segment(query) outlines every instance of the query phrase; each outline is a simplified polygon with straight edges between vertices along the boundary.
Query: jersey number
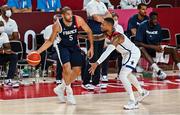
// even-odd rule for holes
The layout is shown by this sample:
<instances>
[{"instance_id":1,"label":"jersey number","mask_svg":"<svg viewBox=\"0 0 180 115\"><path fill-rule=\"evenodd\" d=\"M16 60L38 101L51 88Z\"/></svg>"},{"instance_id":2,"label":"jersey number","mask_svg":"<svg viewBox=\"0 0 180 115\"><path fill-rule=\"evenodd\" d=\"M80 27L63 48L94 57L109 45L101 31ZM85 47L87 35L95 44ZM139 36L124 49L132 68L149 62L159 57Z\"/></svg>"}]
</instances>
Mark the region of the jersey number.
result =
<instances>
[{"instance_id":1,"label":"jersey number","mask_svg":"<svg viewBox=\"0 0 180 115\"><path fill-rule=\"evenodd\" d=\"M69 40L72 41L73 41L73 35L69 35Z\"/></svg>"}]
</instances>

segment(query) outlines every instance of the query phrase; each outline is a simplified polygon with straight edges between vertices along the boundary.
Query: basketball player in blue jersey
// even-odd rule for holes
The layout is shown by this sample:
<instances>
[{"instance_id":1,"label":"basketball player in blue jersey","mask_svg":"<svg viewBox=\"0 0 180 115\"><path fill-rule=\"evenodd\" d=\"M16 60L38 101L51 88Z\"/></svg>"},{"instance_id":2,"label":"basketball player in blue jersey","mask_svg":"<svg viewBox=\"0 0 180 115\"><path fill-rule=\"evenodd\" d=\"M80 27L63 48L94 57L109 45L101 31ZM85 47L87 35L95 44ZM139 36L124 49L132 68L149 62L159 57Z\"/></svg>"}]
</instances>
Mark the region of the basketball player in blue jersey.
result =
<instances>
[{"instance_id":1,"label":"basketball player in blue jersey","mask_svg":"<svg viewBox=\"0 0 180 115\"><path fill-rule=\"evenodd\" d=\"M93 43L93 37L91 29L89 27L84 20L84 19L79 16L73 15L72 10L68 7L63 7L61 11L62 18L56 21L53 25L53 31L49 40L46 41L42 46L42 47L37 50L37 53L41 53L52 45L57 35L62 39L58 45L58 46L60 57L60 62L62 63L63 71L63 77L62 84L58 85L55 89L54 87L54 92L57 94L59 99L61 103L67 102L67 104L76 104L75 98L74 98L72 89L70 85L81 73L81 66L83 61L83 57L81 53L80 47L78 45L77 35L78 33L78 28L82 28L87 34L90 42L90 47L88 51L88 55L91 59L94 53L93 48L94 50ZM66 90L67 98L65 99L64 93Z\"/></svg>"},{"instance_id":2,"label":"basketball player in blue jersey","mask_svg":"<svg viewBox=\"0 0 180 115\"><path fill-rule=\"evenodd\" d=\"M104 33L104 38L108 38L109 40L109 44L107 47L107 48L96 62L97 63L91 63L91 67L89 70L89 72L93 75L95 70L99 64L100 65L114 50L117 50L117 52L121 53L122 57L122 63L123 65L120 71L119 76L120 79L125 88L125 89L130 97L130 99L127 105L124 105L124 109L137 109L138 107L138 102L142 101L145 97L149 95L149 92L141 87L135 75L132 74L132 72L135 68L138 62L141 55L141 53L138 47L136 47L134 43L130 41L130 39L125 35L118 32L114 31L113 24L114 26L114 20L111 18L105 18L103 23L101 25L102 30ZM135 99L132 88L132 84L137 89L140 95L135 101Z\"/></svg>"}]
</instances>

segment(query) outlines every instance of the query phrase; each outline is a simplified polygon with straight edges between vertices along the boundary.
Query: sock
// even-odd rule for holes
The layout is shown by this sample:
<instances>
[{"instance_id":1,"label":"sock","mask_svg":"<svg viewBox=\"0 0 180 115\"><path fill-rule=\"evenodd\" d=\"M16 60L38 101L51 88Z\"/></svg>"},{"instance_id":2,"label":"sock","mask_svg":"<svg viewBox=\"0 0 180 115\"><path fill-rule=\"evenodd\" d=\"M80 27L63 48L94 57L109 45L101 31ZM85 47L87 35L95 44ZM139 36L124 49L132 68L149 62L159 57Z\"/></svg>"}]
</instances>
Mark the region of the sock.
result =
<instances>
[{"instance_id":1,"label":"sock","mask_svg":"<svg viewBox=\"0 0 180 115\"><path fill-rule=\"evenodd\" d=\"M154 63L151 65L151 66L157 73L160 69L156 63Z\"/></svg>"},{"instance_id":2,"label":"sock","mask_svg":"<svg viewBox=\"0 0 180 115\"><path fill-rule=\"evenodd\" d=\"M62 83L57 86L58 87L64 89L65 89L66 85L64 80L62 78Z\"/></svg>"},{"instance_id":3,"label":"sock","mask_svg":"<svg viewBox=\"0 0 180 115\"><path fill-rule=\"evenodd\" d=\"M177 63L178 68L180 71L180 63Z\"/></svg>"},{"instance_id":4,"label":"sock","mask_svg":"<svg viewBox=\"0 0 180 115\"><path fill-rule=\"evenodd\" d=\"M73 95L73 91L71 87L71 84L67 85L66 86L66 93L69 95Z\"/></svg>"},{"instance_id":5,"label":"sock","mask_svg":"<svg viewBox=\"0 0 180 115\"><path fill-rule=\"evenodd\" d=\"M134 74L130 73L128 76L128 78L132 85L137 89L140 94L144 93L143 92L143 90L139 82Z\"/></svg>"},{"instance_id":6,"label":"sock","mask_svg":"<svg viewBox=\"0 0 180 115\"><path fill-rule=\"evenodd\" d=\"M135 101L135 97L134 96L131 84L128 79L127 77L129 73L126 71L121 71L119 77L126 91L130 97L130 100Z\"/></svg>"}]
</instances>

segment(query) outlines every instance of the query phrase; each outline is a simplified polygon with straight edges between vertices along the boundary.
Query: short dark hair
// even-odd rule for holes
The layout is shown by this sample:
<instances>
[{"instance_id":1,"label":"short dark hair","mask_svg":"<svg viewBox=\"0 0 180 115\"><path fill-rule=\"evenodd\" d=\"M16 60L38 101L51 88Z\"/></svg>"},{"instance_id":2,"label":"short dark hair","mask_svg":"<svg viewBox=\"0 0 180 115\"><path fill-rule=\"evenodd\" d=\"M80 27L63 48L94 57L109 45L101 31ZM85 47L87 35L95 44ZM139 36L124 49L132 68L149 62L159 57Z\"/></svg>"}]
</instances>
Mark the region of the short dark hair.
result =
<instances>
[{"instance_id":1,"label":"short dark hair","mask_svg":"<svg viewBox=\"0 0 180 115\"><path fill-rule=\"evenodd\" d=\"M151 12L149 15L150 19L151 18L154 16L158 16L158 13L156 12Z\"/></svg>"},{"instance_id":2,"label":"short dark hair","mask_svg":"<svg viewBox=\"0 0 180 115\"><path fill-rule=\"evenodd\" d=\"M141 4L138 4L137 9L141 9L142 6L146 6L147 8L147 5L143 3L139 3Z\"/></svg>"},{"instance_id":3,"label":"short dark hair","mask_svg":"<svg viewBox=\"0 0 180 115\"><path fill-rule=\"evenodd\" d=\"M63 14L70 10L72 11L72 9L70 7L66 6L65 7L64 6L60 12L60 14Z\"/></svg>"},{"instance_id":4,"label":"short dark hair","mask_svg":"<svg viewBox=\"0 0 180 115\"><path fill-rule=\"evenodd\" d=\"M114 21L113 18L106 18L103 20L107 22L113 26L114 25Z\"/></svg>"}]
</instances>

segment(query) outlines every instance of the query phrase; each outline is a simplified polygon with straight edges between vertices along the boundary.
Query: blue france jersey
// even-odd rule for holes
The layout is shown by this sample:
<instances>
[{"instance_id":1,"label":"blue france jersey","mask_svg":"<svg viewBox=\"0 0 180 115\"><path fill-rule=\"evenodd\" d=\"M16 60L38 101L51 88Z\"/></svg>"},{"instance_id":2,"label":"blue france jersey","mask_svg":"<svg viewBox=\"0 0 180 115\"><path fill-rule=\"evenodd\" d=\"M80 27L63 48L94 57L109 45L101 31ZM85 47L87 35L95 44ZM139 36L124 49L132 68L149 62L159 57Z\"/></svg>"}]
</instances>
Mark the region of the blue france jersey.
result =
<instances>
[{"instance_id":1,"label":"blue france jersey","mask_svg":"<svg viewBox=\"0 0 180 115\"><path fill-rule=\"evenodd\" d=\"M138 14L133 15L129 20L128 22L127 33L129 38L132 34L131 33L131 29L136 28L134 29L138 29L139 25L144 21L149 19L148 16L145 16L143 20L139 20L138 18Z\"/></svg>"},{"instance_id":2,"label":"blue france jersey","mask_svg":"<svg viewBox=\"0 0 180 115\"><path fill-rule=\"evenodd\" d=\"M64 23L62 17L59 21L60 23L62 28L62 32L59 33L60 39L61 37L61 42L58 44L64 47L71 47L76 46L78 45L78 41L77 37L78 33L78 28L76 22L76 18L75 16L71 17L73 18L72 21L72 25L70 26L66 26Z\"/></svg>"},{"instance_id":3,"label":"blue france jersey","mask_svg":"<svg viewBox=\"0 0 180 115\"><path fill-rule=\"evenodd\" d=\"M141 42L145 43L146 44L150 44L154 45L159 44L162 40L163 39L160 25L158 24L152 27L150 26L149 21L143 21L145 22L141 23L137 31L135 40Z\"/></svg>"}]
</instances>

